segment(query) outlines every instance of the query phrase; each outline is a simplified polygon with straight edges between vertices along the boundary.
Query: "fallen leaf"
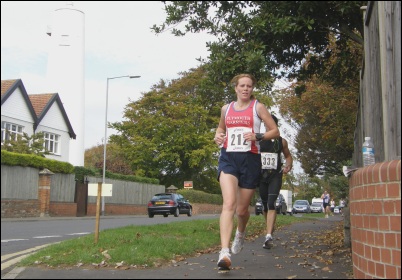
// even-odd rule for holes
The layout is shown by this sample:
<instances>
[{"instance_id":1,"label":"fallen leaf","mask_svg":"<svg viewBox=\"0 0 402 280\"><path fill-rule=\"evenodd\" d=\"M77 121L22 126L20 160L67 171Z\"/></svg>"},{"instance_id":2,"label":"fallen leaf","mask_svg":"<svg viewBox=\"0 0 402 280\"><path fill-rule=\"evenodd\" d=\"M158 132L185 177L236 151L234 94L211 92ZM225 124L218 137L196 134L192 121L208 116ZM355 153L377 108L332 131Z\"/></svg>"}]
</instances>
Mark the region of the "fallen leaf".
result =
<instances>
[{"instance_id":1,"label":"fallen leaf","mask_svg":"<svg viewBox=\"0 0 402 280\"><path fill-rule=\"evenodd\" d=\"M321 269L324 271L331 271L329 267L325 267Z\"/></svg>"},{"instance_id":2,"label":"fallen leaf","mask_svg":"<svg viewBox=\"0 0 402 280\"><path fill-rule=\"evenodd\" d=\"M124 265L124 261L116 263L116 267L115 265L116 268L120 267Z\"/></svg>"},{"instance_id":3,"label":"fallen leaf","mask_svg":"<svg viewBox=\"0 0 402 280\"><path fill-rule=\"evenodd\" d=\"M105 253L106 254L103 254L106 259L111 259L111 256L109 254Z\"/></svg>"},{"instance_id":4,"label":"fallen leaf","mask_svg":"<svg viewBox=\"0 0 402 280\"><path fill-rule=\"evenodd\" d=\"M280 269L285 268L280 264L276 264L275 267L280 268Z\"/></svg>"}]
</instances>

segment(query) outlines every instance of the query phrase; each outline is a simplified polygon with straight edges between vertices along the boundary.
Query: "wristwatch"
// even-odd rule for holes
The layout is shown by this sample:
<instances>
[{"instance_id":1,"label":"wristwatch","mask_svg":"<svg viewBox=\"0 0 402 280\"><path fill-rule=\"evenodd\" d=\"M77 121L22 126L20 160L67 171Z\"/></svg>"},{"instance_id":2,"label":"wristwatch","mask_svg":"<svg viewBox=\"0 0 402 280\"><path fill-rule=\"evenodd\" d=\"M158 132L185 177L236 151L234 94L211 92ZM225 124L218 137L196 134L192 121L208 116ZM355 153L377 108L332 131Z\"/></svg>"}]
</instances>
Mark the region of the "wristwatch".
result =
<instances>
[{"instance_id":1,"label":"wristwatch","mask_svg":"<svg viewBox=\"0 0 402 280\"><path fill-rule=\"evenodd\" d=\"M257 133L255 134L256 140L256 141L260 141L263 140L264 134L265 133Z\"/></svg>"}]
</instances>

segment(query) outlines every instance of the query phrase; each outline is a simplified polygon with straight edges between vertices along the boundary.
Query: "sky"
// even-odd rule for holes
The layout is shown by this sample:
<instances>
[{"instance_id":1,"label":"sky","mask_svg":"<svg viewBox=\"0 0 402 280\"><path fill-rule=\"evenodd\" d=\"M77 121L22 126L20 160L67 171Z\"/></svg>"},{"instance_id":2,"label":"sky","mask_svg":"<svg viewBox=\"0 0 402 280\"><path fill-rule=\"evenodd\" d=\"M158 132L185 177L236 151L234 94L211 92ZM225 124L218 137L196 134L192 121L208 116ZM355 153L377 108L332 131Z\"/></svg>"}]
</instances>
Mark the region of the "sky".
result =
<instances>
[{"instance_id":1,"label":"sky","mask_svg":"<svg viewBox=\"0 0 402 280\"><path fill-rule=\"evenodd\" d=\"M136 101L162 79L169 80L179 78L178 73L201 65L195 58L208 56L206 42L215 38L207 34L188 34L183 37L176 37L168 32L157 35L150 29L153 25L163 23L166 16L163 3L159 1L74 1L73 7L85 12L85 149L103 143L105 124L106 94L107 78L129 75L142 77L136 79L122 78L109 80L108 97L108 122L122 121L124 108L130 101ZM48 53L50 38L46 33L53 11L66 5L67 1L1 1L1 79L21 79L29 94L50 93L45 84ZM115 132L109 128L107 134L111 135Z\"/></svg>"},{"instance_id":2,"label":"sky","mask_svg":"<svg viewBox=\"0 0 402 280\"><path fill-rule=\"evenodd\" d=\"M206 58L209 54L206 43L216 38L205 33L187 34L183 37L176 37L168 32L156 35L150 28L155 24L159 25L163 23L166 17L161 1L61 1L1 1L1 79L21 79L28 94L49 93L46 81L48 51L50 47L50 38L46 33L51 25L51 16L55 9L65 7L67 3L73 3L73 8L83 11L85 15L85 134L84 147L87 149L104 143L107 78L129 75L142 76L136 79L122 78L109 80L107 122L119 122L123 120L123 108L132 101L137 101L156 84L161 80L171 80L179 77L179 72L187 71L200 65L196 58ZM107 137L117 132L108 128ZM281 133L288 128L280 122Z\"/></svg>"}]
</instances>

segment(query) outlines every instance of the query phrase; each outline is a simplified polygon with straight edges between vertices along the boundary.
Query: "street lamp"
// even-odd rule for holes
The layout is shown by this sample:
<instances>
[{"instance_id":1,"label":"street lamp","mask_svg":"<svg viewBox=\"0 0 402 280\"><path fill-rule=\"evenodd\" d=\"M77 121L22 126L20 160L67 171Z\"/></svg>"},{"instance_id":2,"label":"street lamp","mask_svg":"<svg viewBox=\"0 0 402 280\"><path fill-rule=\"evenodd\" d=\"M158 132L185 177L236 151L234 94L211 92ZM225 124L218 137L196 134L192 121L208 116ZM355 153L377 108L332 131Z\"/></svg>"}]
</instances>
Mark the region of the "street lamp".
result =
<instances>
[{"instance_id":1,"label":"street lamp","mask_svg":"<svg viewBox=\"0 0 402 280\"><path fill-rule=\"evenodd\" d=\"M106 161L106 157L107 137L107 124L108 104L108 96L109 80L113 79L129 77L130 79L133 78L139 78L142 76L134 76L126 75L124 76L119 76L115 77L107 78L106 97L106 104L105 119L105 123L104 142L104 150L103 169L103 184L105 184ZM105 207L105 203L103 195L102 197L102 215L104 215Z\"/></svg>"}]
</instances>

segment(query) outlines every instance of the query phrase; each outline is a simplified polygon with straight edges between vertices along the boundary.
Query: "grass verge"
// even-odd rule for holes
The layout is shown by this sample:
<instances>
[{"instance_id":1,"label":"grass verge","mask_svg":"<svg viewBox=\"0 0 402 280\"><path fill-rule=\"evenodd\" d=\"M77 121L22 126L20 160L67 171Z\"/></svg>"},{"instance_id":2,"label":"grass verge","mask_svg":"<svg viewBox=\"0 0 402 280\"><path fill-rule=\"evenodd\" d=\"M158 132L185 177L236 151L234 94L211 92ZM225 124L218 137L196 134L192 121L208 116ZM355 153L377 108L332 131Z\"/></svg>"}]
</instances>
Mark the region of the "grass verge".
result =
<instances>
[{"instance_id":1,"label":"grass verge","mask_svg":"<svg viewBox=\"0 0 402 280\"><path fill-rule=\"evenodd\" d=\"M25 266L68 267L128 267L157 267L173 260L179 261L197 254L204 253L218 252L220 248L219 219L214 219L174 222L148 226L130 226L100 231L97 245L94 241L94 234L64 241L49 246L23 259L18 265ZM247 239L254 239L265 233L265 224L263 216L251 215L247 229ZM323 217L310 214L300 217L277 215L276 228L313 218Z\"/></svg>"}]
</instances>

